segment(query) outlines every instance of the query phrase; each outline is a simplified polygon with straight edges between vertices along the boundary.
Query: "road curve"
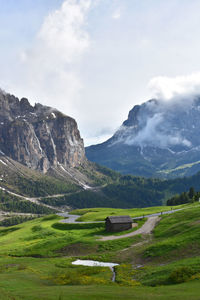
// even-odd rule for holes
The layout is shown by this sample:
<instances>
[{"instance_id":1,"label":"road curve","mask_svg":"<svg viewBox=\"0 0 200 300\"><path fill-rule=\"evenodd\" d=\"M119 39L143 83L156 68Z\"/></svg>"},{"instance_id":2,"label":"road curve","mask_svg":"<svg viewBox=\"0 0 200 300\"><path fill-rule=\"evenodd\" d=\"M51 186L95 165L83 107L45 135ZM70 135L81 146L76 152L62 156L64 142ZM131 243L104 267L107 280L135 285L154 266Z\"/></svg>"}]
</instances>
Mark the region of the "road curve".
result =
<instances>
[{"instance_id":1,"label":"road curve","mask_svg":"<svg viewBox=\"0 0 200 300\"><path fill-rule=\"evenodd\" d=\"M149 217L147 221L145 222L141 228L133 232L118 236L105 236L100 238L99 241L103 241L114 240L124 238L131 237L140 234L150 234L156 225L160 220L161 219L157 216L152 216L154 217Z\"/></svg>"}]
</instances>

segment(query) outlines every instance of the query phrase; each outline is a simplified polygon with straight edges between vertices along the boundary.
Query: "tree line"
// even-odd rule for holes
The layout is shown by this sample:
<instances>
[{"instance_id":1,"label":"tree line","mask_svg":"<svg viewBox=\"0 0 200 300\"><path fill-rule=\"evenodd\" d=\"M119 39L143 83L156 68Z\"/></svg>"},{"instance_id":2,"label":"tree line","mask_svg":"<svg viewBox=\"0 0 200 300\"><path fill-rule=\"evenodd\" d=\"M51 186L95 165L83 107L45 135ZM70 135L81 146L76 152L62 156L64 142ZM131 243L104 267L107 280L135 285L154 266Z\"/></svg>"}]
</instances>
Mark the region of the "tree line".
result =
<instances>
[{"instance_id":1,"label":"tree line","mask_svg":"<svg viewBox=\"0 0 200 300\"><path fill-rule=\"evenodd\" d=\"M199 201L200 197L200 192L195 192L195 189L192 187L191 186L188 192L182 192L181 194L173 196L172 198L168 199L167 204L169 206L179 205L182 204L191 203L197 201Z\"/></svg>"}]
</instances>

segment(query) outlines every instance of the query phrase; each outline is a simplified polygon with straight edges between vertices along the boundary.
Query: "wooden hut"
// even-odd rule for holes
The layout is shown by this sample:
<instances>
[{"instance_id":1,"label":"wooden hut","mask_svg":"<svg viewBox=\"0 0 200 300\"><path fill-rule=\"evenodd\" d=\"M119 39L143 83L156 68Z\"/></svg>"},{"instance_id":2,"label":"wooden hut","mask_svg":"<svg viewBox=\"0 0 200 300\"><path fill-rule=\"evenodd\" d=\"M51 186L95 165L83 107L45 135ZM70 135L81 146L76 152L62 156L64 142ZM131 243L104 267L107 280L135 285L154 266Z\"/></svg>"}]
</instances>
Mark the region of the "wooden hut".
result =
<instances>
[{"instance_id":1,"label":"wooden hut","mask_svg":"<svg viewBox=\"0 0 200 300\"><path fill-rule=\"evenodd\" d=\"M130 216L108 216L105 220L106 227L106 231L111 232L118 232L131 229L132 227L133 220L132 219Z\"/></svg>"}]
</instances>

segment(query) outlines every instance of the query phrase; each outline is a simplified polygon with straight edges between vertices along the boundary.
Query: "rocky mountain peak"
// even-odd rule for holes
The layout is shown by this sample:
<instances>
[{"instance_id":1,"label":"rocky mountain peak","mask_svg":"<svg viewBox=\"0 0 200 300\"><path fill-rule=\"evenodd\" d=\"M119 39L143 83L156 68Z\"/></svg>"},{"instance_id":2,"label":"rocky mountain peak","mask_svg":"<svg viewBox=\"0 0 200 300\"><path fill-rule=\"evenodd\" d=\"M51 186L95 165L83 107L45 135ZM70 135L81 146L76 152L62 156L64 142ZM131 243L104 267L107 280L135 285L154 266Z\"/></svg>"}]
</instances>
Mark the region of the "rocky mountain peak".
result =
<instances>
[{"instance_id":1,"label":"rocky mountain peak","mask_svg":"<svg viewBox=\"0 0 200 300\"><path fill-rule=\"evenodd\" d=\"M167 102L152 99L140 105L136 105L129 113L128 118L114 135L115 142L138 146L143 148L149 146L158 147L164 149L170 149L173 151L183 151L200 145L199 123L200 111L200 101L199 97L197 97L191 101Z\"/></svg>"},{"instance_id":2,"label":"rocky mountain peak","mask_svg":"<svg viewBox=\"0 0 200 300\"><path fill-rule=\"evenodd\" d=\"M109 140L99 145L95 145L87 148L86 152L88 159L126 174L131 173L135 175L172 177L175 176L192 175L200 169L200 133L199 129L200 123L200 96L190 97L179 98L168 101L153 99L133 107L128 114L128 118Z\"/></svg>"},{"instance_id":3,"label":"rocky mountain peak","mask_svg":"<svg viewBox=\"0 0 200 300\"><path fill-rule=\"evenodd\" d=\"M39 170L45 173L52 167L57 167L60 163L66 167L77 167L85 161L85 154L83 141L78 130L76 121L72 118L63 114L55 109L39 104L32 106L26 98L19 99L12 95L0 92L0 150L6 155L19 162L33 169Z\"/></svg>"}]
</instances>

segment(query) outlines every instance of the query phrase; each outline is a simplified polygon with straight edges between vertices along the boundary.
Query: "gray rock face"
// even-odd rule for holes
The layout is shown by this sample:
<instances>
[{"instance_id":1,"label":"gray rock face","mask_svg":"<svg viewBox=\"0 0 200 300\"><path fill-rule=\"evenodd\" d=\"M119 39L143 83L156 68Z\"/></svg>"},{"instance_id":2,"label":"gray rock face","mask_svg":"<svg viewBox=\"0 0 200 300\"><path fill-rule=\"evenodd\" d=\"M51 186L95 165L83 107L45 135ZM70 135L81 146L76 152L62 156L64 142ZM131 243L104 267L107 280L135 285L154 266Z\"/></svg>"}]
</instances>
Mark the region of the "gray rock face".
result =
<instances>
[{"instance_id":1,"label":"gray rock face","mask_svg":"<svg viewBox=\"0 0 200 300\"><path fill-rule=\"evenodd\" d=\"M131 174L149 177L153 176L156 177L171 178L179 176L189 176L194 174L200 170L200 97L197 96L189 98L179 99L169 102L152 99L140 105L136 105L129 113L128 118L114 135L104 143L86 148L86 154L89 160L93 161L111 168L124 174Z\"/></svg>"},{"instance_id":2,"label":"gray rock face","mask_svg":"<svg viewBox=\"0 0 200 300\"><path fill-rule=\"evenodd\" d=\"M61 164L67 167L77 167L85 161L85 153L83 141L81 137L75 120L63 114L55 109L39 104L35 104L35 106L31 106L29 102L26 98L19 99L12 95L4 93L0 91L0 149L4 154L21 163L33 169L46 173L51 166L56 167Z\"/></svg>"}]
</instances>

